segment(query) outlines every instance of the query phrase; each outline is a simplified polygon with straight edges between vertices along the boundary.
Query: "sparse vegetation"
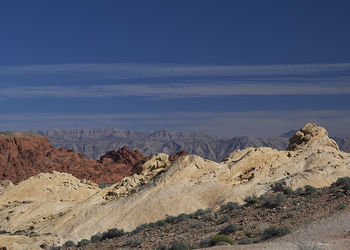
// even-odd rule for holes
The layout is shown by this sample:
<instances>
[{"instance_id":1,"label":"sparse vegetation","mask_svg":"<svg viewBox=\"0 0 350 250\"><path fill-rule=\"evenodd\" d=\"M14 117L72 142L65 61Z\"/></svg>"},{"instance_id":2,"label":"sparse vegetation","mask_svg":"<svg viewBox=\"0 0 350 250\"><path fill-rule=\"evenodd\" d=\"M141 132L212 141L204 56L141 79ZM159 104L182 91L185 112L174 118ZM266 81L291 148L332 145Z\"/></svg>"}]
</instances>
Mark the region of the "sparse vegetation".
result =
<instances>
[{"instance_id":1,"label":"sparse vegetation","mask_svg":"<svg viewBox=\"0 0 350 250\"><path fill-rule=\"evenodd\" d=\"M190 249L190 247L187 243L183 242L174 242L170 248L170 250L186 250Z\"/></svg>"},{"instance_id":2,"label":"sparse vegetation","mask_svg":"<svg viewBox=\"0 0 350 250\"><path fill-rule=\"evenodd\" d=\"M234 241L232 239L225 235L217 234L219 235L216 235L211 238L212 244L213 245L215 245L219 243L220 242L224 242L229 244L232 245L234 244Z\"/></svg>"},{"instance_id":3,"label":"sparse vegetation","mask_svg":"<svg viewBox=\"0 0 350 250\"><path fill-rule=\"evenodd\" d=\"M66 242L63 244L63 247L71 247L75 246L75 243L72 241L70 240Z\"/></svg>"},{"instance_id":4,"label":"sparse vegetation","mask_svg":"<svg viewBox=\"0 0 350 250\"><path fill-rule=\"evenodd\" d=\"M131 237L127 239L126 244L132 247L137 247L141 245L142 243L141 239L133 237Z\"/></svg>"},{"instance_id":5,"label":"sparse vegetation","mask_svg":"<svg viewBox=\"0 0 350 250\"><path fill-rule=\"evenodd\" d=\"M98 233L99 234L92 235L90 240L92 241L90 242L94 242L93 243L101 241L102 237L102 234Z\"/></svg>"},{"instance_id":6,"label":"sparse vegetation","mask_svg":"<svg viewBox=\"0 0 350 250\"><path fill-rule=\"evenodd\" d=\"M122 230L117 229L119 228L114 228L110 229L106 232L102 234L102 239L106 239L106 238L110 239L119 237L124 235L126 233Z\"/></svg>"},{"instance_id":7,"label":"sparse vegetation","mask_svg":"<svg viewBox=\"0 0 350 250\"><path fill-rule=\"evenodd\" d=\"M240 245L246 245L251 244L254 242L250 239L248 238L244 238L240 240L239 240L237 244Z\"/></svg>"},{"instance_id":8,"label":"sparse vegetation","mask_svg":"<svg viewBox=\"0 0 350 250\"><path fill-rule=\"evenodd\" d=\"M232 210L237 209L239 208L239 204L235 202L229 202L221 206L221 210Z\"/></svg>"},{"instance_id":9,"label":"sparse vegetation","mask_svg":"<svg viewBox=\"0 0 350 250\"><path fill-rule=\"evenodd\" d=\"M245 201L247 205L251 205L255 204L259 202L259 200L254 194L253 196L249 196L244 199L244 201Z\"/></svg>"},{"instance_id":10,"label":"sparse vegetation","mask_svg":"<svg viewBox=\"0 0 350 250\"><path fill-rule=\"evenodd\" d=\"M227 226L220 231L220 234L227 235L228 235L237 231L238 230L236 226L232 224L231 224Z\"/></svg>"},{"instance_id":11,"label":"sparse vegetation","mask_svg":"<svg viewBox=\"0 0 350 250\"><path fill-rule=\"evenodd\" d=\"M286 187L282 190L283 194L287 195L291 195L295 193L293 191L290 187Z\"/></svg>"},{"instance_id":12,"label":"sparse vegetation","mask_svg":"<svg viewBox=\"0 0 350 250\"><path fill-rule=\"evenodd\" d=\"M306 185L304 188L304 194L309 195L317 193L317 189L314 187L310 185Z\"/></svg>"},{"instance_id":13,"label":"sparse vegetation","mask_svg":"<svg viewBox=\"0 0 350 250\"><path fill-rule=\"evenodd\" d=\"M87 239L83 239L77 243L77 245L78 247L82 247L90 243L91 242Z\"/></svg>"},{"instance_id":14,"label":"sparse vegetation","mask_svg":"<svg viewBox=\"0 0 350 250\"><path fill-rule=\"evenodd\" d=\"M279 206L283 203L285 199L285 195L282 193L278 193L278 194L274 196L272 195L267 195L262 197L263 202L263 206L267 207L268 208L274 208Z\"/></svg>"},{"instance_id":15,"label":"sparse vegetation","mask_svg":"<svg viewBox=\"0 0 350 250\"><path fill-rule=\"evenodd\" d=\"M280 227L272 226L264 230L263 234L262 239L265 240L275 237L280 237L285 235L291 232L289 228L285 227Z\"/></svg>"}]
</instances>

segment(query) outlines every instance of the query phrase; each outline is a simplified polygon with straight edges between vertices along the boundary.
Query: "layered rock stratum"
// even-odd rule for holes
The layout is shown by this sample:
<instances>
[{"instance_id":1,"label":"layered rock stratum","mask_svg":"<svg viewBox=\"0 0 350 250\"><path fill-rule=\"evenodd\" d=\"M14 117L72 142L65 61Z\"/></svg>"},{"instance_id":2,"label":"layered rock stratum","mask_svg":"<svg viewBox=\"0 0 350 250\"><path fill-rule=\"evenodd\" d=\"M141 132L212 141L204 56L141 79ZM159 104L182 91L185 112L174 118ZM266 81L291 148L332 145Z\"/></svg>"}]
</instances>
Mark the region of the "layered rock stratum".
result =
<instances>
[{"instance_id":1,"label":"layered rock stratum","mask_svg":"<svg viewBox=\"0 0 350 250\"><path fill-rule=\"evenodd\" d=\"M139 167L136 173L111 186L101 189L90 183L85 183L65 173L46 174L42 177L34 177L17 185L7 182L2 185L0 204L1 229L9 232L0 235L0 246L37 249L42 242L48 245L61 244L68 240L76 241L115 227L129 231L142 224L164 219L168 215L177 215L183 213L192 213L198 209L217 208L221 205L231 201L242 203L247 196L263 194L280 185L294 189L308 185L319 187L327 186L341 177L350 176L350 154L340 151L335 141L329 138L326 130L314 124L308 123L292 137L287 150L278 150L266 147L245 149L232 152L220 163L207 160L195 155L183 155L171 163L168 156L164 154L155 155ZM72 197L68 199L55 193L66 187L74 190ZM22 195L27 191L20 186L30 182L30 196ZM31 226L36 227L31 233L27 229ZM82 192L81 196L73 194Z\"/></svg>"},{"instance_id":2,"label":"layered rock stratum","mask_svg":"<svg viewBox=\"0 0 350 250\"><path fill-rule=\"evenodd\" d=\"M76 153L72 150L63 148L55 149L50 143L48 139L37 134L28 132L4 132L0 134L0 180L9 180L14 183L18 183L40 173L47 173L56 171L69 173L80 179L87 179L96 183L113 183L122 179L132 173L132 169L136 163L145 161L149 158L137 151L131 150L125 147L119 150L115 150L108 152L102 157L100 161L84 157L83 153Z\"/></svg>"}]
</instances>

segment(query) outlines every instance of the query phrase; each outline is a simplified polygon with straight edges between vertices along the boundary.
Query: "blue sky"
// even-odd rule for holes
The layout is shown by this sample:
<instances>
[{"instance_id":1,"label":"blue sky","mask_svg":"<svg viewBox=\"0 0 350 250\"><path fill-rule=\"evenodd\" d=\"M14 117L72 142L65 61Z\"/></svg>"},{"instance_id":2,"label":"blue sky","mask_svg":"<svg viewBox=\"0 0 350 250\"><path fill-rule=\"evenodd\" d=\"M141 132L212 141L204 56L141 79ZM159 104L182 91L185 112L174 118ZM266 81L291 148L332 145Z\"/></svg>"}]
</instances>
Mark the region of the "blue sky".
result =
<instances>
[{"instance_id":1,"label":"blue sky","mask_svg":"<svg viewBox=\"0 0 350 250\"><path fill-rule=\"evenodd\" d=\"M37 1L3 0L0 5L0 130L28 130L58 128L115 128L146 130L162 129L203 131L222 136L248 135L261 136L278 135L288 130L300 128L306 121L312 121L326 127L332 136L349 136L350 118L350 14L350 3L346 1L216 1L212 0L106 1Z\"/></svg>"}]
</instances>

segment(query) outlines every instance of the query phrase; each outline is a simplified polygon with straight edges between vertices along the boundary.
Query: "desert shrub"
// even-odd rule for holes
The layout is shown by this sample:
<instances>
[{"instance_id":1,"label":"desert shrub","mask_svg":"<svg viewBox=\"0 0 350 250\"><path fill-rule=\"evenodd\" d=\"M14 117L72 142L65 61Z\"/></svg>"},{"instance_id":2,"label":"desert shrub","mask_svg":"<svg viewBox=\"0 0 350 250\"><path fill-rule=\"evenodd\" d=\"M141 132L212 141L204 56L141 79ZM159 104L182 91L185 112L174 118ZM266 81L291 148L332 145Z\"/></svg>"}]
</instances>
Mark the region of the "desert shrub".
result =
<instances>
[{"instance_id":1,"label":"desert shrub","mask_svg":"<svg viewBox=\"0 0 350 250\"><path fill-rule=\"evenodd\" d=\"M110 229L106 232L103 234L102 238L104 239L108 238L109 239L120 237L124 235L126 233L122 230L117 229L119 228L114 228Z\"/></svg>"},{"instance_id":2,"label":"desert shrub","mask_svg":"<svg viewBox=\"0 0 350 250\"><path fill-rule=\"evenodd\" d=\"M199 216L203 215L207 212L206 211L202 209L198 209L198 210L190 215L191 218L195 218Z\"/></svg>"},{"instance_id":3,"label":"desert shrub","mask_svg":"<svg viewBox=\"0 0 350 250\"><path fill-rule=\"evenodd\" d=\"M30 226L29 229L31 231L32 231L36 228L34 226Z\"/></svg>"},{"instance_id":4,"label":"desert shrub","mask_svg":"<svg viewBox=\"0 0 350 250\"><path fill-rule=\"evenodd\" d=\"M251 244L254 242L250 239L248 238L244 238L240 240L239 240L237 244L240 245L246 245Z\"/></svg>"},{"instance_id":5,"label":"desert shrub","mask_svg":"<svg viewBox=\"0 0 350 250\"><path fill-rule=\"evenodd\" d=\"M259 200L254 194L253 196L249 196L244 199L244 201L245 201L247 205L251 205L255 204L259 202Z\"/></svg>"},{"instance_id":6,"label":"desert shrub","mask_svg":"<svg viewBox=\"0 0 350 250\"><path fill-rule=\"evenodd\" d=\"M91 241L91 242L95 243L101 241L103 237L102 234L98 234L100 233L93 235L93 237L92 235L90 239Z\"/></svg>"},{"instance_id":7,"label":"desert shrub","mask_svg":"<svg viewBox=\"0 0 350 250\"><path fill-rule=\"evenodd\" d=\"M171 216L167 215L165 221L166 222L172 224L174 224L176 220L176 217L175 216Z\"/></svg>"},{"instance_id":8,"label":"desert shrub","mask_svg":"<svg viewBox=\"0 0 350 250\"><path fill-rule=\"evenodd\" d=\"M162 227L166 225L166 224L165 220L159 220L155 222L155 225L158 227Z\"/></svg>"},{"instance_id":9,"label":"desert shrub","mask_svg":"<svg viewBox=\"0 0 350 250\"><path fill-rule=\"evenodd\" d=\"M156 248L154 249L157 250L167 250L168 249L166 245L162 244L161 244Z\"/></svg>"},{"instance_id":10,"label":"desert shrub","mask_svg":"<svg viewBox=\"0 0 350 250\"><path fill-rule=\"evenodd\" d=\"M201 228L199 227L203 226L203 222L199 221L195 220L197 221L190 222L189 225L190 228Z\"/></svg>"},{"instance_id":11,"label":"desert shrub","mask_svg":"<svg viewBox=\"0 0 350 250\"><path fill-rule=\"evenodd\" d=\"M254 234L250 231L246 231L248 232L245 232L245 235L248 237L250 237Z\"/></svg>"},{"instance_id":12,"label":"desert shrub","mask_svg":"<svg viewBox=\"0 0 350 250\"><path fill-rule=\"evenodd\" d=\"M6 230L0 230L0 234L5 234L10 233Z\"/></svg>"},{"instance_id":13,"label":"desert shrub","mask_svg":"<svg viewBox=\"0 0 350 250\"><path fill-rule=\"evenodd\" d=\"M221 210L232 210L237 209L239 208L239 204L235 202L228 202L228 203L221 205Z\"/></svg>"},{"instance_id":14,"label":"desert shrub","mask_svg":"<svg viewBox=\"0 0 350 250\"><path fill-rule=\"evenodd\" d=\"M290 218L295 216L297 214L295 213L296 212L290 211L289 212L288 211L284 217L285 218Z\"/></svg>"},{"instance_id":15,"label":"desert shrub","mask_svg":"<svg viewBox=\"0 0 350 250\"><path fill-rule=\"evenodd\" d=\"M343 178L338 178L336 182L336 185L340 186L345 190L347 191L350 190L350 177L341 177Z\"/></svg>"},{"instance_id":16,"label":"desert shrub","mask_svg":"<svg viewBox=\"0 0 350 250\"><path fill-rule=\"evenodd\" d=\"M190 249L190 247L187 243L183 242L174 242L170 248L170 250L186 250Z\"/></svg>"},{"instance_id":17,"label":"desert shrub","mask_svg":"<svg viewBox=\"0 0 350 250\"><path fill-rule=\"evenodd\" d=\"M211 240L213 239L205 239L201 241L200 244L200 248L210 247L214 245L213 241Z\"/></svg>"},{"instance_id":18,"label":"desert shrub","mask_svg":"<svg viewBox=\"0 0 350 250\"><path fill-rule=\"evenodd\" d=\"M292 195L294 193L292 189L290 187L286 187L282 190L283 194L288 195Z\"/></svg>"},{"instance_id":19,"label":"desert shrub","mask_svg":"<svg viewBox=\"0 0 350 250\"><path fill-rule=\"evenodd\" d=\"M234 241L232 239L225 235L221 235L220 234L216 235L211 238L213 246L214 245L215 245L219 243L220 242L224 242L229 244L232 245L234 244Z\"/></svg>"},{"instance_id":20,"label":"desert shrub","mask_svg":"<svg viewBox=\"0 0 350 250\"><path fill-rule=\"evenodd\" d=\"M341 203L337 206L338 211L339 210L341 210L346 208L345 204Z\"/></svg>"},{"instance_id":21,"label":"desert shrub","mask_svg":"<svg viewBox=\"0 0 350 250\"><path fill-rule=\"evenodd\" d=\"M148 224L143 224L139 226L131 232L131 235L136 234L142 231L148 227Z\"/></svg>"},{"instance_id":22,"label":"desert shrub","mask_svg":"<svg viewBox=\"0 0 350 250\"><path fill-rule=\"evenodd\" d=\"M299 195L303 193L303 189L300 187L295 190L293 192L294 195Z\"/></svg>"},{"instance_id":23,"label":"desert shrub","mask_svg":"<svg viewBox=\"0 0 350 250\"><path fill-rule=\"evenodd\" d=\"M71 247L75 246L75 243L71 240L68 241L63 244L63 247Z\"/></svg>"},{"instance_id":24,"label":"desert shrub","mask_svg":"<svg viewBox=\"0 0 350 250\"><path fill-rule=\"evenodd\" d=\"M220 234L227 235L228 235L237 231L238 230L236 226L232 224L231 224L227 226L220 231Z\"/></svg>"},{"instance_id":25,"label":"desert shrub","mask_svg":"<svg viewBox=\"0 0 350 250\"><path fill-rule=\"evenodd\" d=\"M130 238L128 238L126 242L126 244L132 247L137 247L141 245L142 243L141 239L132 237Z\"/></svg>"},{"instance_id":26,"label":"desert shrub","mask_svg":"<svg viewBox=\"0 0 350 250\"><path fill-rule=\"evenodd\" d=\"M77 243L78 248L79 247L81 247L86 245L90 243L91 242L87 239L83 239L81 240Z\"/></svg>"},{"instance_id":27,"label":"desert shrub","mask_svg":"<svg viewBox=\"0 0 350 250\"><path fill-rule=\"evenodd\" d=\"M283 203L285 199L285 195L283 193L279 193L275 196L263 196L262 199L264 204L262 205L269 208L274 208L279 206Z\"/></svg>"},{"instance_id":28,"label":"desert shrub","mask_svg":"<svg viewBox=\"0 0 350 250\"><path fill-rule=\"evenodd\" d=\"M272 226L264 230L262 237L263 240L266 240L275 237L279 237L287 234L290 233L290 229L286 227L278 227Z\"/></svg>"},{"instance_id":29,"label":"desert shrub","mask_svg":"<svg viewBox=\"0 0 350 250\"><path fill-rule=\"evenodd\" d=\"M304 192L306 195L310 195L316 193L317 191L318 190L314 187L310 185L306 185L304 188Z\"/></svg>"},{"instance_id":30,"label":"desert shrub","mask_svg":"<svg viewBox=\"0 0 350 250\"><path fill-rule=\"evenodd\" d=\"M44 243L39 246L39 247L43 249L47 249L47 245Z\"/></svg>"},{"instance_id":31,"label":"desert shrub","mask_svg":"<svg viewBox=\"0 0 350 250\"><path fill-rule=\"evenodd\" d=\"M60 246L52 246L51 245L50 250L59 250L63 248Z\"/></svg>"},{"instance_id":32,"label":"desert shrub","mask_svg":"<svg viewBox=\"0 0 350 250\"><path fill-rule=\"evenodd\" d=\"M228 215L224 215L219 222L219 224L222 224L227 222L231 219L230 218Z\"/></svg>"},{"instance_id":33,"label":"desert shrub","mask_svg":"<svg viewBox=\"0 0 350 250\"><path fill-rule=\"evenodd\" d=\"M175 223L177 223L187 220L189 217L189 215L183 213L179 215L175 218Z\"/></svg>"}]
</instances>

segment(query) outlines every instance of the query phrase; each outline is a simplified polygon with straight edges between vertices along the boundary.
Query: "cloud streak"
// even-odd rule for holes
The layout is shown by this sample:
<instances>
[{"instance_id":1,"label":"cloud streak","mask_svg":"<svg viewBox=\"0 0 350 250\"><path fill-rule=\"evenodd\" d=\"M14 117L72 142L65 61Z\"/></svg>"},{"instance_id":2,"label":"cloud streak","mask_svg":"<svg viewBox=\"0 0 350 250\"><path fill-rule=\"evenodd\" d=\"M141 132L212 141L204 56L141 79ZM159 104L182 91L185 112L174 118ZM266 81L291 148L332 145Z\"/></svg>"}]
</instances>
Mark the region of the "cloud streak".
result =
<instances>
[{"instance_id":1,"label":"cloud streak","mask_svg":"<svg viewBox=\"0 0 350 250\"><path fill-rule=\"evenodd\" d=\"M291 64L269 65L185 65L163 64L133 64L120 63L116 64L67 64L45 65L4 66L0 68L0 76L41 75L79 75L83 77L87 75L100 75L107 78L114 79L129 79L146 78L169 77L193 77L198 76L202 77L215 76L253 76L260 75L264 76L277 75L304 75L324 73L333 73L337 72L350 71L350 63L320 64Z\"/></svg>"},{"instance_id":2,"label":"cloud streak","mask_svg":"<svg viewBox=\"0 0 350 250\"><path fill-rule=\"evenodd\" d=\"M189 83L185 84L181 83L173 84L131 84L103 85L55 86L21 86L4 88L0 88L0 99L13 98L91 98L112 97L135 96L172 98L195 97L223 96L246 95L325 95L350 94L350 85L340 84L321 84L293 84L289 83L281 84L276 84L230 83L203 84L195 83Z\"/></svg>"}]
</instances>

